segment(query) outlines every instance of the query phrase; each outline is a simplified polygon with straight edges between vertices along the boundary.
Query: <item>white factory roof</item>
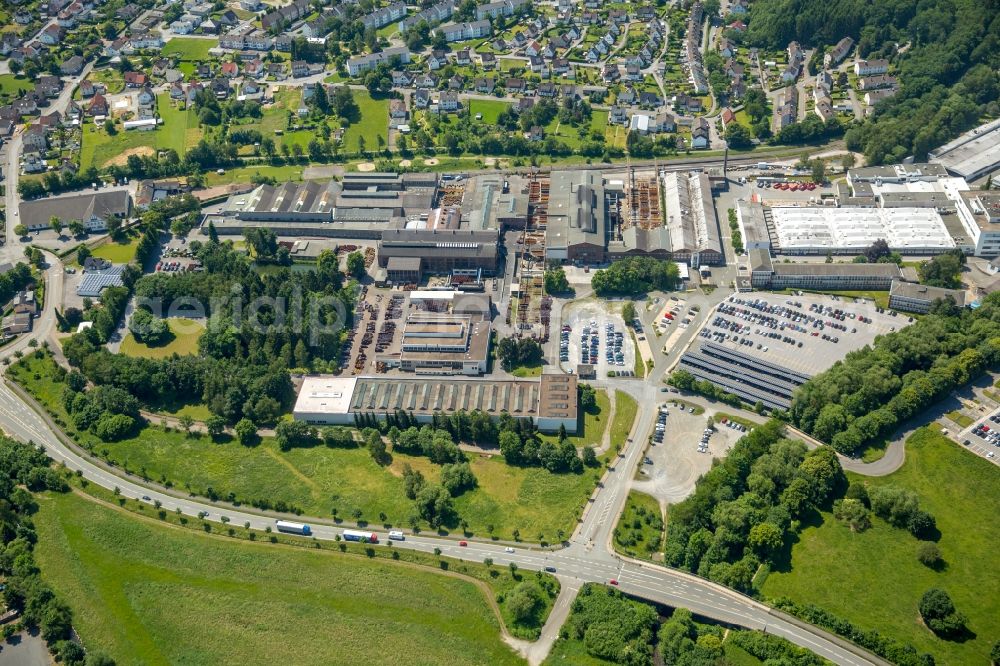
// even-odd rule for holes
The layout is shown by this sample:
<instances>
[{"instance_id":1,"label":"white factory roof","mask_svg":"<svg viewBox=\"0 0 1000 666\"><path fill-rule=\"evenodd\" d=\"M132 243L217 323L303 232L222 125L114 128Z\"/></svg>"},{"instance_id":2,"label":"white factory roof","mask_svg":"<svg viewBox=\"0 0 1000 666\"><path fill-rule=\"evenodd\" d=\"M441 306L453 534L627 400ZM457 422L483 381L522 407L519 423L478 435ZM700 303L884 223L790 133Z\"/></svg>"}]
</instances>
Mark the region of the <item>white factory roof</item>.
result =
<instances>
[{"instance_id":1,"label":"white factory roof","mask_svg":"<svg viewBox=\"0 0 1000 666\"><path fill-rule=\"evenodd\" d=\"M930 153L931 160L941 164L951 171L967 178L974 179L995 169L1000 165L1000 118L967 132L951 142Z\"/></svg>"},{"instance_id":2,"label":"white factory roof","mask_svg":"<svg viewBox=\"0 0 1000 666\"><path fill-rule=\"evenodd\" d=\"M410 292L410 301L435 300L454 300L457 294L457 292L453 290L418 290Z\"/></svg>"},{"instance_id":3,"label":"white factory roof","mask_svg":"<svg viewBox=\"0 0 1000 666\"><path fill-rule=\"evenodd\" d=\"M351 377L305 377L293 411L297 414L346 414L350 412L351 399L355 389L357 378Z\"/></svg>"},{"instance_id":4,"label":"white factory roof","mask_svg":"<svg viewBox=\"0 0 1000 666\"><path fill-rule=\"evenodd\" d=\"M955 244L941 217L935 210L926 208L872 208L850 207L839 208L810 206L812 207L775 207L771 209L780 247L785 251L816 249L864 249L879 239L885 239L893 249L914 251L925 248L931 249L952 248Z\"/></svg>"}]
</instances>

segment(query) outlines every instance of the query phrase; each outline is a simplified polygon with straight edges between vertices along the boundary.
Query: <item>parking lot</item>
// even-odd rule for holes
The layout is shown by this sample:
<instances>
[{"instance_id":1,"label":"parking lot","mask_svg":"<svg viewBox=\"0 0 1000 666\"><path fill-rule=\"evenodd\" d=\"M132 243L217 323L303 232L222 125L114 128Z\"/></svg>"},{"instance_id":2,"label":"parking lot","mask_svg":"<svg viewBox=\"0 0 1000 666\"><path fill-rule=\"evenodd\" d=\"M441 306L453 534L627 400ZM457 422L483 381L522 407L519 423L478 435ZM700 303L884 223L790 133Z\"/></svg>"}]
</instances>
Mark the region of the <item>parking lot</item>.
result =
<instances>
[{"instance_id":1,"label":"parking lot","mask_svg":"<svg viewBox=\"0 0 1000 666\"><path fill-rule=\"evenodd\" d=\"M751 356L756 356L794 371L812 376L825 370L852 351L872 343L876 337L904 327L914 320L909 316L878 308L871 302L833 296L804 294L797 296L757 292L750 294L734 294L716 308L699 334L700 339L713 342Z\"/></svg>"},{"instance_id":2,"label":"parking lot","mask_svg":"<svg viewBox=\"0 0 1000 666\"><path fill-rule=\"evenodd\" d=\"M977 423L962 440L962 444L976 454L984 457L996 463L1000 463L997 457L997 453L1000 449L1000 413L995 413L986 419Z\"/></svg>"},{"instance_id":3,"label":"parking lot","mask_svg":"<svg viewBox=\"0 0 1000 666\"><path fill-rule=\"evenodd\" d=\"M560 364L569 369L575 369L578 363L594 365L597 377L618 376L631 376L634 371L635 348L620 316L609 312L598 302L582 302L564 308L559 353Z\"/></svg>"},{"instance_id":4,"label":"parking lot","mask_svg":"<svg viewBox=\"0 0 1000 666\"><path fill-rule=\"evenodd\" d=\"M155 266L154 271L159 272L178 272L198 269L201 265L199 260L195 257L187 245L184 239L164 246L160 259Z\"/></svg>"},{"instance_id":5,"label":"parking lot","mask_svg":"<svg viewBox=\"0 0 1000 666\"><path fill-rule=\"evenodd\" d=\"M744 433L718 422L710 432L706 432L708 413L692 413L689 408L685 408L668 401L660 406L657 415L657 423L652 442L638 471L632 487L665 502L675 502L683 500L693 491L698 478L711 469L713 458L723 456Z\"/></svg>"}]
</instances>

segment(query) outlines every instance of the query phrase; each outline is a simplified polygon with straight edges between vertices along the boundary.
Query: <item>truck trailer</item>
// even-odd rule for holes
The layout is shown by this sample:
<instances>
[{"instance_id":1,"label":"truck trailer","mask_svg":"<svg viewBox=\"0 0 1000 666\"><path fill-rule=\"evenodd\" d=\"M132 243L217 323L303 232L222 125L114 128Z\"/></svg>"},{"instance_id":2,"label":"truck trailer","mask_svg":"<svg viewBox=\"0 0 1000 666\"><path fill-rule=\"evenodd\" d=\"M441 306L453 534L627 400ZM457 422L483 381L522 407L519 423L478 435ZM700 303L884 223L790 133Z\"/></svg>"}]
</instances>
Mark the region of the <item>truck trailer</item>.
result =
<instances>
[{"instance_id":1,"label":"truck trailer","mask_svg":"<svg viewBox=\"0 0 1000 666\"><path fill-rule=\"evenodd\" d=\"M311 536L311 530L310 525L293 522L281 520L276 520L276 528L279 532L295 534L306 536Z\"/></svg>"},{"instance_id":2,"label":"truck trailer","mask_svg":"<svg viewBox=\"0 0 1000 666\"><path fill-rule=\"evenodd\" d=\"M378 537L376 533L364 531L345 529L342 534L342 538L347 541L354 541L372 543L378 543Z\"/></svg>"}]
</instances>

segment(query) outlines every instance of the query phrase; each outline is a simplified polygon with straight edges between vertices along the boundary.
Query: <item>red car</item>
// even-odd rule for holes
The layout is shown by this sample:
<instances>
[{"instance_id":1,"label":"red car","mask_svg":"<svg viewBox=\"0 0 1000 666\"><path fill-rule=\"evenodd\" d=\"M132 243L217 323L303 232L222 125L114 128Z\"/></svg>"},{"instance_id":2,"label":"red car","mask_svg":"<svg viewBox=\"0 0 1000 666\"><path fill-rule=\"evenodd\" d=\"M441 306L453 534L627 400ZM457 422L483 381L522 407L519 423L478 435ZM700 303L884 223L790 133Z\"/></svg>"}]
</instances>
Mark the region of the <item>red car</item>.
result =
<instances>
[{"instance_id":1,"label":"red car","mask_svg":"<svg viewBox=\"0 0 1000 666\"><path fill-rule=\"evenodd\" d=\"M468 545L467 541L463 541L465 540L459 542L459 546L462 547L467 547Z\"/></svg>"},{"instance_id":2,"label":"red car","mask_svg":"<svg viewBox=\"0 0 1000 666\"><path fill-rule=\"evenodd\" d=\"M616 579L611 579L609 582L609 584L614 586L618 586L618 580Z\"/></svg>"}]
</instances>

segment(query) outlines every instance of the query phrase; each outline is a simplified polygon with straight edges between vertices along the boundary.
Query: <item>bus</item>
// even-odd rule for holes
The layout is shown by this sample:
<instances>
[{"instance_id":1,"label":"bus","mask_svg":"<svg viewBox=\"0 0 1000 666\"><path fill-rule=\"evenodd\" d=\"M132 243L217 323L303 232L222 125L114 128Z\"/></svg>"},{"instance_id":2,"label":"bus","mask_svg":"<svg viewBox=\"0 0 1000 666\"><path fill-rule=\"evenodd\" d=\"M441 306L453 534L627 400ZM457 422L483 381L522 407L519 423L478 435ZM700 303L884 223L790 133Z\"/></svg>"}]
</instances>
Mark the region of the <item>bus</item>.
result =
<instances>
[{"instance_id":1,"label":"bus","mask_svg":"<svg viewBox=\"0 0 1000 666\"><path fill-rule=\"evenodd\" d=\"M295 534L306 536L311 536L311 530L310 525L281 520L276 520L276 528L279 532Z\"/></svg>"},{"instance_id":2,"label":"bus","mask_svg":"<svg viewBox=\"0 0 1000 666\"><path fill-rule=\"evenodd\" d=\"M345 529L342 534L342 538L347 541L354 541L370 543L378 543L378 537L376 533L364 531Z\"/></svg>"}]
</instances>

